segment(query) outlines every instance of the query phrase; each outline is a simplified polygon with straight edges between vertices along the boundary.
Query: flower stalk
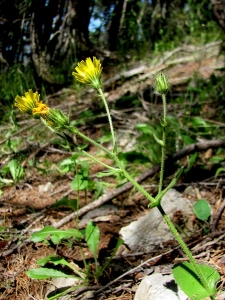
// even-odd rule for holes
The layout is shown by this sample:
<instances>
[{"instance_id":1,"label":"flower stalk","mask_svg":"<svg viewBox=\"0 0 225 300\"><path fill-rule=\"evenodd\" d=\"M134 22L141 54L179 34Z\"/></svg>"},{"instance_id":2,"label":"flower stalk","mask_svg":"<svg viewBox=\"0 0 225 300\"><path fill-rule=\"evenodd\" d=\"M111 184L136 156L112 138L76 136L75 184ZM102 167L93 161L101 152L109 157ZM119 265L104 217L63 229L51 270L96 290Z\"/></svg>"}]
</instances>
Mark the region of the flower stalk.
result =
<instances>
[{"instance_id":1,"label":"flower stalk","mask_svg":"<svg viewBox=\"0 0 225 300\"><path fill-rule=\"evenodd\" d=\"M105 107L106 112L108 119L109 124L112 138L113 148L113 153L117 154L117 148L116 139L113 126L111 116L109 110L108 105L103 92L101 88L98 89L99 96L103 102L103 103Z\"/></svg>"}]
</instances>

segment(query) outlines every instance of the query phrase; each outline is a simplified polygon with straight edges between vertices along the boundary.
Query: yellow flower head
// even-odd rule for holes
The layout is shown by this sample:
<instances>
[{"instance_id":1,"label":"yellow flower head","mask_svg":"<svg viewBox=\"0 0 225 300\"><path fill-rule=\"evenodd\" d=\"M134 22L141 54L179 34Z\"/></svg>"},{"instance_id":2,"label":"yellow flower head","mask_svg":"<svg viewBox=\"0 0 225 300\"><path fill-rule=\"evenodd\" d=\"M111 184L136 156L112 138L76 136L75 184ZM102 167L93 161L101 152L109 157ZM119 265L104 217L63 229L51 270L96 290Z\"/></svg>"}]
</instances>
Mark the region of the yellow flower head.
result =
<instances>
[{"instance_id":1,"label":"yellow flower head","mask_svg":"<svg viewBox=\"0 0 225 300\"><path fill-rule=\"evenodd\" d=\"M101 65L100 60L96 59L96 57L93 57L93 63L90 57L83 61L79 62L76 68L75 67L76 72L73 72L72 75L79 81L83 83L91 85L93 88L97 89L101 88L102 85L101 80L101 75L102 69Z\"/></svg>"},{"instance_id":2,"label":"yellow flower head","mask_svg":"<svg viewBox=\"0 0 225 300\"><path fill-rule=\"evenodd\" d=\"M34 116L36 114L44 115L48 114L49 110L48 106L47 105L42 103L43 102L38 102L37 101L36 106L37 107L33 108L33 112Z\"/></svg>"},{"instance_id":3,"label":"yellow flower head","mask_svg":"<svg viewBox=\"0 0 225 300\"><path fill-rule=\"evenodd\" d=\"M20 111L25 112L23 113L33 114L33 110L36 106L37 108L37 104L39 101L39 96L38 92L33 93L33 92L30 88L29 91L24 94L26 95L21 97L17 95L15 99L15 106L17 106L18 107Z\"/></svg>"}]
</instances>

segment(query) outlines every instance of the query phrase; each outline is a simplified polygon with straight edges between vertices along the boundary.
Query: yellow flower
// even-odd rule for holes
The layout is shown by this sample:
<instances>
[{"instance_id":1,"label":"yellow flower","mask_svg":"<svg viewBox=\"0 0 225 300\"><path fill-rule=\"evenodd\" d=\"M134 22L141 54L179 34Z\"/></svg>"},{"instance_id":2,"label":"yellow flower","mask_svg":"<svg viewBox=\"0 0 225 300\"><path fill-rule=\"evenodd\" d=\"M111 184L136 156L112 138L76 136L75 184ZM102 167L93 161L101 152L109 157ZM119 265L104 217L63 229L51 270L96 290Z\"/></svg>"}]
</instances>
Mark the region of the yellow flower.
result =
<instances>
[{"instance_id":1,"label":"yellow flower","mask_svg":"<svg viewBox=\"0 0 225 300\"><path fill-rule=\"evenodd\" d=\"M30 114L33 114L33 109L37 107L37 103L39 102L39 96L38 92L33 93L33 92L30 88L29 91L24 94L26 95L21 97L17 95L15 99L15 106L19 108L20 111Z\"/></svg>"},{"instance_id":2,"label":"yellow flower","mask_svg":"<svg viewBox=\"0 0 225 300\"><path fill-rule=\"evenodd\" d=\"M37 101L36 106L37 107L33 108L33 112L34 116L36 114L46 115L47 113L48 115L49 109L47 105L42 103L43 102L38 102Z\"/></svg>"},{"instance_id":3,"label":"yellow flower","mask_svg":"<svg viewBox=\"0 0 225 300\"><path fill-rule=\"evenodd\" d=\"M102 85L101 80L101 75L102 69L101 65L100 60L96 59L96 57L93 57L93 63L90 57L83 61L79 62L76 68L75 67L76 72L73 72L72 75L79 81L83 83L91 85L93 88L97 89L101 88Z\"/></svg>"}]
</instances>

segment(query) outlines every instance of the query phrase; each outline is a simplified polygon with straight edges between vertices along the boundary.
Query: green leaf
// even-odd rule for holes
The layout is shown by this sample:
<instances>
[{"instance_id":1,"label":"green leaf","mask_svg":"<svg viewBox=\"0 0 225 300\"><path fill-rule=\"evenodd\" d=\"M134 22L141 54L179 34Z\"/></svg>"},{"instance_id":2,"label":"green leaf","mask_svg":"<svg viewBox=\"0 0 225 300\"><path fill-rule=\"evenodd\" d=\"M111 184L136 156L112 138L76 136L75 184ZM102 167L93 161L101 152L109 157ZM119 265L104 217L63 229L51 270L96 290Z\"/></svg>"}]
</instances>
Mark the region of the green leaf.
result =
<instances>
[{"instance_id":1,"label":"green leaf","mask_svg":"<svg viewBox=\"0 0 225 300\"><path fill-rule=\"evenodd\" d=\"M68 197L64 197L58 201L51 206L52 209L56 209L62 206L71 208L72 209L75 211L79 210L78 209L78 203L77 199L68 199Z\"/></svg>"},{"instance_id":2,"label":"green leaf","mask_svg":"<svg viewBox=\"0 0 225 300\"><path fill-rule=\"evenodd\" d=\"M37 260L38 264L42 266L42 267L46 265L46 264L50 262L54 264L55 265L60 265L58 264L64 265L68 267L73 270L75 274L76 274L83 279L85 279L85 275L72 265L63 258L57 256L51 255L47 256L49 257L42 258Z\"/></svg>"},{"instance_id":3,"label":"green leaf","mask_svg":"<svg viewBox=\"0 0 225 300\"><path fill-rule=\"evenodd\" d=\"M191 144L196 142L197 141L193 139L189 136L185 134L182 134L181 132L180 136L184 143L187 145Z\"/></svg>"},{"instance_id":4,"label":"green leaf","mask_svg":"<svg viewBox=\"0 0 225 300\"><path fill-rule=\"evenodd\" d=\"M74 190L83 190L87 188L88 186L88 179L83 173L79 173L77 174L76 174L72 182L71 183L71 188Z\"/></svg>"},{"instance_id":5,"label":"green leaf","mask_svg":"<svg viewBox=\"0 0 225 300\"><path fill-rule=\"evenodd\" d=\"M113 250L112 255L111 253L110 257L106 262L101 269L101 273L107 268L111 261L114 256L121 245L123 245L124 241L120 238L118 238L117 243L114 249Z\"/></svg>"},{"instance_id":6,"label":"green leaf","mask_svg":"<svg viewBox=\"0 0 225 300\"><path fill-rule=\"evenodd\" d=\"M144 124L137 124L135 127L143 133L145 134L149 134L150 135L154 133L155 131L152 126L142 123Z\"/></svg>"},{"instance_id":7,"label":"green leaf","mask_svg":"<svg viewBox=\"0 0 225 300\"><path fill-rule=\"evenodd\" d=\"M131 151L127 152L119 153L118 157L119 157L120 160L126 162L124 163L128 162L145 163L150 161L148 157L142 153L140 152L134 151Z\"/></svg>"},{"instance_id":8,"label":"green leaf","mask_svg":"<svg viewBox=\"0 0 225 300\"><path fill-rule=\"evenodd\" d=\"M29 239L33 242L40 242L45 241L48 237L51 238L51 239L54 244L58 244L62 239L73 237L76 239L79 239L83 237L80 231L76 229L69 229L65 230L55 229L54 227L48 226L37 232L33 233L31 239Z\"/></svg>"},{"instance_id":9,"label":"green leaf","mask_svg":"<svg viewBox=\"0 0 225 300\"><path fill-rule=\"evenodd\" d=\"M224 157L218 156L214 156L209 159L210 162L219 163L223 161L224 161Z\"/></svg>"},{"instance_id":10,"label":"green leaf","mask_svg":"<svg viewBox=\"0 0 225 300\"><path fill-rule=\"evenodd\" d=\"M205 199L200 199L194 204L193 209L195 214L197 218L203 221L206 221L209 217L211 215L211 211L210 207L208 203Z\"/></svg>"},{"instance_id":11,"label":"green leaf","mask_svg":"<svg viewBox=\"0 0 225 300\"><path fill-rule=\"evenodd\" d=\"M10 172L14 181L14 182L18 182L20 178L21 179L23 177L24 171L23 169L20 165L16 160L11 160L8 165Z\"/></svg>"},{"instance_id":12,"label":"green leaf","mask_svg":"<svg viewBox=\"0 0 225 300\"><path fill-rule=\"evenodd\" d=\"M208 124L207 123L205 120L200 117L194 117L192 120L192 125L194 128L198 128L201 127L206 128Z\"/></svg>"},{"instance_id":13,"label":"green leaf","mask_svg":"<svg viewBox=\"0 0 225 300\"><path fill-rule=\"evenodd\" d=\"M189 168L185 169L185 173L188 173L194 165L198 157L198 153L197 152L195 153L190 155L190 157L188 167Z\"/></svg>"},{"instance_id":14,"label":"green leaf","mask_svg":"<svg viewBox=\"0 0 225 300\"><path fill-rule=\"evenodd\" d=\"M63 265L67 265L65 266L71 267L69 263L63 258L57 256L51 255L48 256L37 260L37 261L40 266L44 266L49 262L51 262L55 265L61 264Z\"/></svg>"},{"instance_id":15,"label":"green leaf","mask_svg":"<svg viewBox=\"0 0 225 300\"><path fill-rule=\"evenodd\" d=\"M155 134L154 132L153 135L153 136L156 142L162 147L164 147L165 146L162 140L159 139Z\"/></svg>"},{"instance_id":16,"label":"green leaf","mask_svg":"<svg viewBox=\"0 0 225 300\"><path fill-rule=\"evenodd\" d=\"M49 257L42 258L37 260L38 264L42 266L45 266L48 262L52 262L54 265L58 265L60 264L65 265L72 269L73 270L75 269L63 258L57 256L51 255L47 256Z\"/></svg>"},{"instance_id":17,"label":"green leaf","mask_svg":"<svg viewBox=\"0 0 225 300\"><path fill-rule=\"evenodd\" d=\"M217 169L216 172L215 177L217 177L221 172L225 172L225 168L221 167Z\"/></svg>"},{"instance_id":18,"label":"green leaf","mask_svg":"<svg viewBox=\"0 0 225 300\"><path fill-rule=\"evenodd\" d=\"M67 158L63 160L59 163L59 168L60 172L64 174L70 171L71 171L75 164L74 163L71 158Z\"/></svg>"},{"instance_id":19,"label":"green leaf","mask_svg":"<svg viewBox=\"0 0 225 300\"><path fill-rule=\"evenodd\" d=\"M220 277L219 273L214 269L213 268L206 265L202 265L198 264L199 267L204 276L209 287L209 291L206 291L206 290L202 285L197 275L193 266L188 262L183 262L185 263L180 263L175 265L172 269L172 271L174 278L176 282L179 286L189 298L197 300L205 299L206 297L215 295L216 293L216 284Z\"/></svg>"},{"instance_id":20,"label":"green leaf","mask_svg":"<svg viewBox=\"0 0 225 300\"><path fill-rule=\"evenodd\" d=\"M122 171L118 169L119 170L113 170L102 172L97 173L97 177L100 178L110 176L116 175L114 174L118 173Z\"/></svg>"},{"instance_id":21,"label":"green leaf","mask_svg":"<svg viewBox=\"0 0 225 300\"><path fill-rule=\"evenodd\" d=\"M92 252L95 258L97 258L98 254L98 248L100 233L99 229L96 224L95 224L91 221L90 221L87 226L86 229L86 237L85 239L89 248Z\"/></svg>"},{"instance_id":22,"label":"green leaf","mask_svg":"<svg viewBox=\"0 0 225 300\"><path fill-rule=\"evenodd\" d=\"M96 179L95 184L96 189L94 195L94 199L98 199L103 193L106 186L106 183L101 181L97 181Z\"/></svg>"},{"instance_id":23,"label":"green leaf","mask_svg":"<svg viewBox=\"0 0 225 300\"><path fill-rule=\"evenodd\" d=\"M32 269L26 272L27 276L33 279L39 279L56 278L77 278L77 276L73 275L69 275L63 272L57 270L46 268L35 268L37 269Z\"/></svg>"}]
</instances>

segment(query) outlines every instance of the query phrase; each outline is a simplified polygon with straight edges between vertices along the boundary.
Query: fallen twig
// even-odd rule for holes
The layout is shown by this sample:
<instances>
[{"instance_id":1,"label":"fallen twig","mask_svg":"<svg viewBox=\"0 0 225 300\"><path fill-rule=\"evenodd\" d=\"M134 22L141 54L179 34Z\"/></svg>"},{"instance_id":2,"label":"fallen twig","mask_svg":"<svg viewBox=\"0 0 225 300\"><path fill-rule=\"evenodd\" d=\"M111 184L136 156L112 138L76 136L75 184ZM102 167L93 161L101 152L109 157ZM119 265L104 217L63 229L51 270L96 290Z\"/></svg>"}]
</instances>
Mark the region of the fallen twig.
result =
<instances>
[{"instance_id":1,"label":"fallen twig","mask_svg":"<svg viewBox=\"0 0 225 300\"><path fill-rule=\"evenodd\" d=\"M216 231L216 228L220 218L225 208L225 200L221 205L217 213L216 214L211 227L212 232Z\"/></svg>"}]
</instances>

